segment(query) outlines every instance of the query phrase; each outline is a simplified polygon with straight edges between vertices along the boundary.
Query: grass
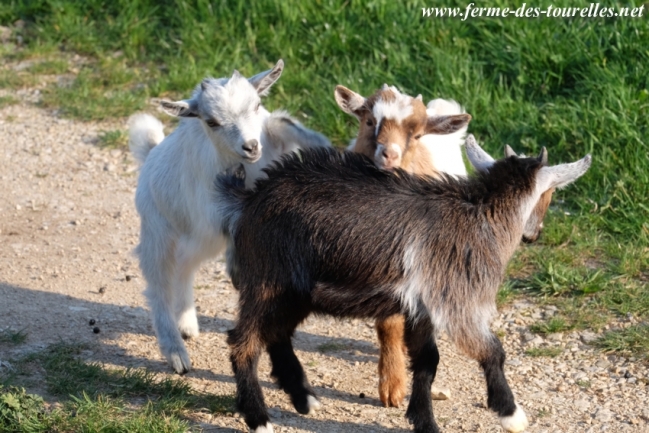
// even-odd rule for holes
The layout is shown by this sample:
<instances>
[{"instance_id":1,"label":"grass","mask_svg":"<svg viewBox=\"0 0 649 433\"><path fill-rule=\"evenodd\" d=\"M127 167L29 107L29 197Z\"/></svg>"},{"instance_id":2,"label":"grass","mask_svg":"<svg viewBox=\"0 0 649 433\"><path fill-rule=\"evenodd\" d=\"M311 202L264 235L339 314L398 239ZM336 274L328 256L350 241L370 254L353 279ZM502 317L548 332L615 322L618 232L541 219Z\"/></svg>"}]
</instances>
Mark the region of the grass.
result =
<instances>
[{"instance_id":1,"label":"grass","mask_svg":"<svg viewBox=\"0 0 649 433\"><path fill-rule=\"evenodd\" d=\"M542 348L532 348L525 350L525 354L532 357L556 357L562 353L563 349L555 347L544 347Z\"/></svg>"},{"instance_id":2,"label":"grass","mask_svg":"<svg viewBox=\"0 0 649 433\"><path fill-rule=\"evenodd\" d=\"M24 343L27 339L27 334L24 330L20 330L16 331L9 329L0 330L0 343L7 343L13 345L18 345Z\"/></svg>"},{"instance_id":3,"label":"grass","mask_svg":"<svg viewBox=\"0 0 649 433\"><path fill-rule=\"evenodd\" d=\"M334 342L327 342L317 346L318 351L322 353L326 353L340 351L349 349L347 345L346 345Z\"/></svg>"},{"instance_id":4,"label":"grass","mask_svg":"<svg viewBox=\"0 0 649 433\"><path fill-rule=\"evenodd\" d=\"M106 431L133 432L186 432L191 426L192 413L203 411L219 414L234 412L234 395L216 395L194 391L185 381L174 379L158 379L154 373L139 369L114 370L105 368L99 364L83 362L79 356L86 346L60 343L14 362L18 370L4 380L5 388L0 387L0 431L73 431L102 432ZM63 406L53 410L46 408L40 397L29 394L14 385L29 381L35 371L42 371L43 379L32 379L44 384L48 393L63 400Z\"/></svg>"},{"instance_id":5,"label":"grass","mask_svg":"<svg viewBox=\"0 0 649 433\"><path fill-rule=\"evenodd\" d=\"M1 96L0 99L0 109L4 108L4 107L16 104L19 102L17 99L11 96Z\"/></svg>"},{"instance_id":6,"label":"grass","mask_svg":"<svg viewBox=\"0 0 649 433\"><path fill-rule=\"evenodd\" d=\"M128 132L121 130L111 130L109 131L104 131L100 132L98 136L99 142L99 147L109 149L126 149L128 145Z\"/></svg>"},{"instance_id":7,"label":"grass","mask_svg":"<svg viewBox=\"0 0 649 433\"><path fill-rule=\"evenodd\" d=\"M649 316L649 207L646 202L649 191L649 52L646 48L649 26L648 19L525 19L479 18L466 20L422 18L420 8L431 6L422 0L404 2L327 0L308 2L271 0L219 2L200 0L30 0L11 0L0 7L0 24L10 26L20 18L26 25L12 30L25 41L21 46L6 44L0 52L7 64L31 59L34 66L20 71L0 69L0 87L14 89L38 85L41 75L61 74L61 78L43 88L42 106L58 109L62 115L85 120L125 117L145 107L149 97L182 98L206 75L226 76L236 68L248 76L272 66L281 57L286 61L286 70L265 103L269 109L284 107L309 126L322 132L339 145L345 144L357 128L356 120L340 112L331 95L337 83L368 95L386 81L411 94L457 99L474 117L469 128L492 154L501 155L504 143L525 154L535 154L546 145L551 163L570 161L592 152L594 164L586 175L570 187L555 193L553 208L546 218L544 235L538 245L520 248L508 271L512 277L498 296L500 306L520 296L533 297L538 303L557 305L563 325L538 322L539 332L589 328L596 330L615 319L630 313L646 323ZM627 351L639 346L649 353L645 324L638 333L621 334L610 350ZM613 2L609 6L639 6L639 0L625 3ZM118 142L124 138L112 131L106 142ZM466 7L460 0L449 0L444 6ZM494 0L490 6L511 7L505 0ZM554 7L575 6L567 0L557 0ZM71 61L77 53L84 61Z\"/></svg>"},{"instance_id":8,"label":"grass","mask_svg":"<svg viewBox=\"0 0 649 433\"><path fill-rule=\"evenodd\" d=\"M638 325L619 330L605 333L600 339L595 342L596 345L604 350L611 352L621 352L637 356L645 359L649 357L649 352L646 351L649 346L649 326Z\"/></svg>"}]
</instances>

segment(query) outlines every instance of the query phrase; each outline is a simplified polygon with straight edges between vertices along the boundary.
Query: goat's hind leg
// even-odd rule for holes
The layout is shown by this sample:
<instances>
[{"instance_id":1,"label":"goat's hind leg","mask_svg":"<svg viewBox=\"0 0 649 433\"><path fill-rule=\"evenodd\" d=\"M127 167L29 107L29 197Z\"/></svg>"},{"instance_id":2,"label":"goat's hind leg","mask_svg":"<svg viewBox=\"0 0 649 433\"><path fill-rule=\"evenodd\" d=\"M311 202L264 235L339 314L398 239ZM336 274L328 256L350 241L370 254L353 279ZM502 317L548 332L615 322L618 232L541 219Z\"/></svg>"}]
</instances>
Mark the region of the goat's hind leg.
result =
<instances>
[{"instance_id":1,"label":"goat's hind leg","mask_svg":"<svg viewBox=\"0 0 649 433\"><path fill-rule=\"evenodd\" d=\"M262 347L262 339L253 322L249 321L242 321L241 316L234 330L229 330L227 341L231 350L230 358L235 376L237 388L236 402L238 410L243 414L245 422L254 433L273 433L273 428L268 415L257 374L258 361Z\"/></svg>"},{"instance_id":2,"label":"goat's hind leg","mask_svg":"<svg viewBox=\"0 0 649 433\"><path fill-rule=\"evenodd\" d=\"M160 349L176 373L183 374L191 369L191 361L178 328L174 308L176 297L174 290L176 265L174 257L174 241L167 235L171 230L168 226L163 229L155 230L152 224L142 224L141 240L138 250L141 270L147 282L147 288L145 292L152 314L153 326L158 339Z\"/></svg>"},{"instance_id":3,"label":"goat's hind leg","mask_svg":"<svg viewBox=\"0 0 649 433\"><path fill-rule=\"evenodd\" d=\"M272 365L271 375L276 378L279 386L283 390L290 396L292 403L298 413L305 414L311 414L320 409L321 405L317 399L314 392L308 382L303 368L294 352L289 335L277 342L269 345L268 350Z\"/></svg>"},{"instance_id":4,"label":"goat's hind leg","mask_svg":"<svg viewBox=\"0 0 649 433\"><path fill-rule=\"evenodd\" d=\"M384 406L389 407L399 407L406 394L406 369L404 347L404 332L405 320L404 316L400 314L396 314L383 319L377 319L376 324L377 336L379 341L380 353L378 368L379 376L379 397Z\"/></svg>"},{"instance_id":5,"label":"goat's hind leg","mask_svg":"<svg viewBox=\"0 0 649 433\"><path fill-rule=\"evenodd\" d=\"M175 302L175 313L177 320L178 328L183 338L196 338L199 334L199 328L194 301L193 290L194 274L199 265L199 261L192 257L182 261L179 261L176 279L177 292Z\"/></svg>"},{"instance_id":6,"label":"goat's hind leg","mask_svg":"<svg viewBox=\"0 0 649 433\"><path fill-rule=\"evenodd\" d=\"M431 387L435 377L439 360L439 353L434 338L434 329L428 316L417 320L407 320L405 328L405 341L411 361L410 368L413 374L412 392L406 415L409 421L413 424L415 433L438 433L439 429L435 421L432 408Z\"/></svg>"}]
</instances>

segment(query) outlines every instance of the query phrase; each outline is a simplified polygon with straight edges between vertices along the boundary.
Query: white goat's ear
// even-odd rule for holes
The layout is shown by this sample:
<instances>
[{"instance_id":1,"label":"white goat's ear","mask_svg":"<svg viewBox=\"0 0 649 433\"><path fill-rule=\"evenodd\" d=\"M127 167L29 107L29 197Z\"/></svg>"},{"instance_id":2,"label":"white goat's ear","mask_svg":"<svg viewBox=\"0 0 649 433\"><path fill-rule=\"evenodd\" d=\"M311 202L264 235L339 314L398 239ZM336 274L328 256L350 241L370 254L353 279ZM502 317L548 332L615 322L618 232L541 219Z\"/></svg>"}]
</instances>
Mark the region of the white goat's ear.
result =
<instances>
[{"instance_id":1,"label":"white goat's ear","mask_svg":"<svg viewBox=\"0 0 649 433\"><path fill-rule=\"evenodd\" d=\"M544 192L552 188L561 188L571 183L584 174L589 169L592 159L590 153L583 158L575 162L557 165L549 167L545 166L540 169L537 174L537 189Z\"/></svg>"},{"instance_id":2,"label":"white goat's ear","mask_svg":"<svg viewBox=\"0 0 649 433\"><path fill-rule=\"evenodd\" d=\"M440 116L436 115L428 117L425 130L425 134L435 134L442 135L454 133L466 127L471 120L471 116L468 114L460 114L456 115L442 115Z\"/></svg>"},{"instance_id":3,"label":"white goat's ear","mask_svg":"<svg viewBox=\"0 0 649 433\"><path fill-rule=\"evenodd\" d=\"M335 99L338 105L345 113L353 115L360 120L362 116L362 112L365 105L366 99L361 95L341 85L337 85L334 93Z\"/></svg>"},{"instance_id":4,"label":"white goat's ear","mask_svg":"<svg viewBox=\"0 0 649 433\"><path fill-rule=\"evenodd\" d=\"M168 114L175 117L198 117L196 102L192 100L182 100L174 102L168 101L162 101L161 104L163 111Z\"/></svg>"},{"instance_id":5,"label":"white goat's ear","mask_svg":"<svg viewBox=\"0 0 649 433\"><path fill-rule=\"evenodd\" d=\"M542 165L546 166L548 162L548 158L547 149L544 147L543 147L537 159L541 162Z\"/></svg>"},{"instance_id":6,"label":"white goat's ear","mask_svg":"<svg viewBox=\"0 0 649 433\"><path fill-rule=\"evenodd\" d=\"M494 163L494 159L481 148L476 141L474 136L471 134L467 136L465 144L468 159L475 169L480 172L484 172L488 170Z\"/></svg>"},{"instance_id":7,"label":"white goat's ear","mask_svg":"<svg viewBox=\"0 0 649 433\"><path fill-rule=\"evenodd\" d=\"M518 156L514 150L507 144L505 146L505 157L508 158L512 156L518 157Z\"/></svg>"},{"instance_id":8,"label":"white goat's ear","mask_svg":"<svg viewBox=\"0 0 649 433\"><path fill-rule=\"evenodd\" d=\"M283 71L284 63L282 59L280 59L275 66L271 69L264 72L258 74L248 79L250 83L257 91L259 95L263 96L267 95L270 88L280 77Z\"/></svg>"}]
</instances>

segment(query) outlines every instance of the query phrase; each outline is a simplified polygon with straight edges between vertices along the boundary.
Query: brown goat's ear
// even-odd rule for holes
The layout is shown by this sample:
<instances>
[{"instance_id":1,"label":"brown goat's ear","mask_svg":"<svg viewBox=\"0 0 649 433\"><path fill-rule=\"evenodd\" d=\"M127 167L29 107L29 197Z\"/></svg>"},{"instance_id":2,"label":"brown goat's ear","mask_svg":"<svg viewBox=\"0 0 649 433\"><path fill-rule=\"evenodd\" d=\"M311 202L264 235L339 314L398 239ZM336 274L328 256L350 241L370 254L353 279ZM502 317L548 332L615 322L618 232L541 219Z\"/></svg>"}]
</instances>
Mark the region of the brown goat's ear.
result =
<instances>
[{"instance_id":1,"label":"brown goat's ear","mask_svg":"<svg viewBox=\"0 0 649 433\"><path fill-rule=\"evenodd\" d=\"M468 114L459 114L457 115L450 115L432 116L428 117L425 130L425 134L435 134L442 135L454 133L466 127L471 120L471 116Z\"/></svg>"},{"instance_id":2,"label":"brown goat's ear","mask_svg":"<svg viewBox=\"0 0 649 433\"><path fill-rule=\"evenodd\" d=\"M508 158L512 156L518 157L518 156L514 150L507 144L505 146L505 157Z\"/></svg>"},{"instance_id":3,"label":"brown goat's ear","mask_svg":"<svg viewBox=\"0 0 649 433\"><path fill-rule=\"evenodd\" d=\"M356 116L360 121L362 114L366 100L362 95L358 94L343 86L337 85L334 93L335 99L338 105L344 112Z\"/></svg>"},{"instance_id":4,"label":"brown goat's ear","mask_svg":"<svg viewBox=\"0 0 649 433\"><path fill-rule=\"evenodd\" d=\"M545 166L548 162L548 158L547 149L544 147L543 147L537 159L538 159L541 164Z\"/></svg>"}]
</instances>

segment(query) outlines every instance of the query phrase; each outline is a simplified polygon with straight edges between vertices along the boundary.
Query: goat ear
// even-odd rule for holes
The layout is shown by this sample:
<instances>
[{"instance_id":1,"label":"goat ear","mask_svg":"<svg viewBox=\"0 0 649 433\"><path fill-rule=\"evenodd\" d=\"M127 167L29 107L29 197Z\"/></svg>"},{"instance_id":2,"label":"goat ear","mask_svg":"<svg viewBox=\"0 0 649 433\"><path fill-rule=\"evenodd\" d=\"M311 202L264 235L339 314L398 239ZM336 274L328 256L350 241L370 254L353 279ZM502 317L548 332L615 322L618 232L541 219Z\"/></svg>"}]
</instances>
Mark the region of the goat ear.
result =
<instances>
[{"instance_id":1,"label":"goat ear","mask_svg":"<svg viewBox=\"0 0 649 433\"><path fill-rule=\"evenodd\" d=\"M426 134L436 134L441 135L450 134L458 131L467 126L471 119L470 114L459 114L457 115L453 115L429 116L427 120L425 131Z\"/></svg>"},{"instance_id":2,"label":"goat ear","mask_svg":"<svg viewBox=\"0 0 649 433\"><path fill-rule=\"evenodd\" d=\"M423 99L422 94L418 94L415 98L415 99L423 102Z\"/></svg>"},{"instance_id":3,"label":"goat ear","mask_svg":"<svg viewBox=\"0 0 649 433\"><path fill-rule=\"evenodd\" d=\"M543 166L546 166L548 162L548 158L547 149L544 147L543 147L537 159L540 161Z\"/></svg>"},{"instance_id":4,"label":"goat ear","mask_svg":"<svg viewBox=\"0 0 649 433\"><path fill-rule=\"evenodd\" d=\"M360 120L362 116L362 112L365 105L366 99L362 96L343 86L337 85L334 93L335 99L338 105L344 112L355 116Z\"/></svg>"},{"instance_id":5,"label":"goat ear","mask_svg":"<svg viewBox=\"0 0 649 433\"><path fill-rule=\"evenodd\" d=\"M284 63L282 59L280 59L273 68L267 71L258 74L248 79L251 84L257 91L259 95L263 96L267 95L270 88L280 77L283 71Z\"/></svg>"},{"instance_id":6,"label":"goat ear","mask_svg":"<svg viewBox=\"0 0 649 433\"><path fill-rule=\"evenodd\" d=\"M505 146L505 157L508 158L512 156L518 157L518 156L514 150L507 144Z\"/></svg>"},{"instance_id":7,"label":"goat ear","mask_svg":"<svg viewBox=\"0 0 649 433\"><path fill-rule=\"evenodd\" d=\"M488 154L480 147L472 134L467 136L465 145L468 159L475 169L480 172L484 172L488 170L495 162L493 158Z\"/></svg>"},{"instance_id":8,"label":"goat ear","mask_svg":"<svg viewBox=\"0 0 649 433\"><path fill-rule=\"evenodd\" d=\"M589 153L583 158L575 162L548 167L548 166L541 167L537 174L537 190L544 192L553 188L561 188L573 182L584 174L589 168L593 159Z\"/></svg>"},{"instance_id":9,"label":"goat ear","mask_svg":"<svg viewBox=\"0 0 649 433\"><path fill-rule=\"evenodd\" d=\"M195 101L191 100L183 100L174 102L168 101L162 101L161 104L163 111L168 114L175 117L198 117L197 108Z\"/></svg>"}]
</instances>

